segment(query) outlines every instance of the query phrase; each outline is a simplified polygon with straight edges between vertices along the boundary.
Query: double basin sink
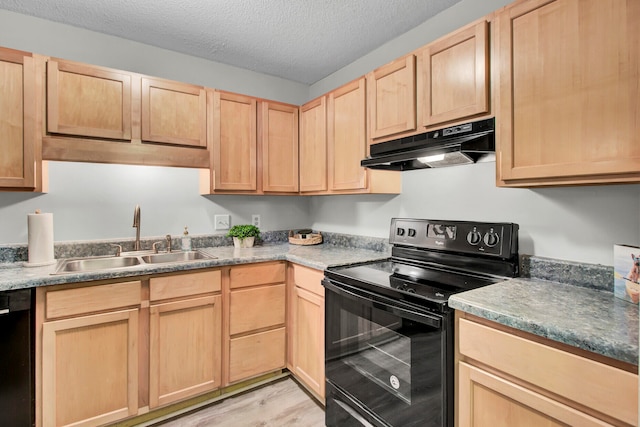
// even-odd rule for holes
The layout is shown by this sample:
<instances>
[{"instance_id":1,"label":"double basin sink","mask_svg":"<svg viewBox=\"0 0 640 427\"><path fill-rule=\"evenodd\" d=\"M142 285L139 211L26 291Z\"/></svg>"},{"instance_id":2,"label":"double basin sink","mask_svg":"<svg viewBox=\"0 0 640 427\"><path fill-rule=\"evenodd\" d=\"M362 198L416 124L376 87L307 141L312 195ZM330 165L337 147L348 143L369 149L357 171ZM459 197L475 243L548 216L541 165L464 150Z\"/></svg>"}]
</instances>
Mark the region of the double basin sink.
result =
<instances>
[{"instance_id":1,"label":"double basin sink","mask_svg":"<svg viewBox=\"0 0 640 427\"><path fill-rule=\"evenodd\" d=\"M148 264L156 265L159 264L180 263L211 259L215 259L216 257L197 251L180 251L160 253L147 252L137 253L124 253L119 256L105 256L81 258L73 258L60 260L54 274L78 273L83 272L118 269Z\"/></svg>"}]
</instances>

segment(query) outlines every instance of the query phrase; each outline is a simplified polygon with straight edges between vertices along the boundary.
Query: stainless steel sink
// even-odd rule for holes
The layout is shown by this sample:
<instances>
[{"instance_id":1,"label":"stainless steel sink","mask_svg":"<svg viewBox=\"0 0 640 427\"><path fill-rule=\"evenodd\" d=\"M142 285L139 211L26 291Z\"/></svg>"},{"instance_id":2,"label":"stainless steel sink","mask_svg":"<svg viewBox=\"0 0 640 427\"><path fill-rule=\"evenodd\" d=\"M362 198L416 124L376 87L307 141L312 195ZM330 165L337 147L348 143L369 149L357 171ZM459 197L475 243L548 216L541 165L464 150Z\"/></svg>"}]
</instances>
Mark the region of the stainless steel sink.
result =
<instances>
[{"instance_id":1,"label":"stainless steel sink","mask_svg":"<svg viewBox=\"0 0 640 427\"><path fill-rule=\"evenodd\" d=\"M188 261L192 261L206 259L211 259L216 258L204 254L198 251L175 251L177 252L166 253L162 253L146 255L141 257L144 262L152 264L163 263L183 262Z\"/></svg>"},{"instance_id":2,"label":"stainless steel sink","mask_svg":"<svg viewBox=\"0 0 640 427\"><path fill-rule=\"evenodd\" d=\"M96 258L70 259L62 260L59 264L55 272L56 273L61 273L82 272L99 270L114 269L135 266L141 264L139 257L94 257Z\"/></svg>"},{"instance_id":3,"label":"stainless steel sink","mask_svg":"<svg viewBox=\"0 0 640 427\"><path fill-rule=\"evenodd\" d=\"M133 252L126 252L126 256L108 256L81 258L73 258L60 260L54 274L63 274L105 270L112 270L138 266L148 264L161 264L185 262L217 258L198 251L180 251L165 253L149 253L149 251L141 251L137 255L135 251Z\"/></svg>"}]
</instances>

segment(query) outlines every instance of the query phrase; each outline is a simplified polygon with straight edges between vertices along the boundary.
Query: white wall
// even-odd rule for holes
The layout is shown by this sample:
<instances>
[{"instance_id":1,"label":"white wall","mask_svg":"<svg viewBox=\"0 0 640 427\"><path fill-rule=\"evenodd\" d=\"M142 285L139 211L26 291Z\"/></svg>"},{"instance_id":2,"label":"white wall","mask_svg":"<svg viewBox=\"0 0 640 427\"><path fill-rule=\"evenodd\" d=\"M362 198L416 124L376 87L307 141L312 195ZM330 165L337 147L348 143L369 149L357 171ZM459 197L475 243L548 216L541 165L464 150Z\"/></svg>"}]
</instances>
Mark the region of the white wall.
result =
<instances>
[{"instance_id":1,"label":"white wall","mask_svg":"<svg viewBox=\"0 0 640 427\"><path fill-rule=\"evenodd\" d=\"M214 230L214 214L231 214L231 224L251 223L251 214L261 214L262 230L278 230L308 227L308 201L306 197L272 196L200 196L198 170L184 168L56 162L49 162L50 176L50 193L37 195L26 193L0 193L0 244L27 242L27 213L40 209L44 212L52 212L54 217L54 241L124 238L133 238L136 232L132 227L134 207L138 203L141 208L141 237L181 235L184 227L188 226L191 234L221 234L226 232Z\"/></svg>"},{"instance_id":2,"label":"white wall","mask_svg":"<svg viewBox=\"0 0 640 427\"><path fill-rule=\"evenodd\" d=\"M495 163L481 164L420 171L402 172L403 190L400 196L337 196L312 198L310 209L313 229L383 237L387 235L391 217L407 217L514 222L520 224L520 253L583 262L613 265L612 245L616 242L640 246L640 185L571 187L540 189L505 189L495 187ZM511 0L463 0L444 12L311 86L309 99L315 98L380 66L428 43L511 2Z\"/></svg>"},{"instance_id":3,"label":"white wall","mask_svg":"<svg viewBox=\"0 0 640 427\"><path fill-rule=\"evenodd\" d=\"M520 225L520 253L575 261L609 265L613 263L612 247L616 242L640 246L640 185L587 186L534 189L499 188L495 186L495 162L472 165L402 172L403 190L401 195L335 196L312 198L310 209L313 229L381 237L387 237L390 219L394 217L406 217L497 222L514 222Z\"/></svg>"}]
</instances>

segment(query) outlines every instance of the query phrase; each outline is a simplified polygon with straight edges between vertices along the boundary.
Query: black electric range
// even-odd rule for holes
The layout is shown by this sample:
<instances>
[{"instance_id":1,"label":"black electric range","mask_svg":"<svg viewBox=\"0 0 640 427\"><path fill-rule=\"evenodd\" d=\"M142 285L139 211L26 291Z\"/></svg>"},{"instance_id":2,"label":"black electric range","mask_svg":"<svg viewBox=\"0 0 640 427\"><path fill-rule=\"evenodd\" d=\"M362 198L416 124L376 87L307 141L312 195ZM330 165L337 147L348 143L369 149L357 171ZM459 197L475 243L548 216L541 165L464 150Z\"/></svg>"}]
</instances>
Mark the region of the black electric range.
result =
<instances>
[{"instance_id":1,"label":"black electric range","mask_svg":"<svg viewBox=\"0 0 640 427\"><path fill-rule=\"evenodd\" d=\"M326 426L372 425L382 427L452 427L454 394L453 371L454 317L447 300L453 294L499 282L518 275L518 224L398 218L391 221L390 239L392 254L389 259L341 267L328 268L325 272L325 330Z\"/></svg>"}]
</instances>

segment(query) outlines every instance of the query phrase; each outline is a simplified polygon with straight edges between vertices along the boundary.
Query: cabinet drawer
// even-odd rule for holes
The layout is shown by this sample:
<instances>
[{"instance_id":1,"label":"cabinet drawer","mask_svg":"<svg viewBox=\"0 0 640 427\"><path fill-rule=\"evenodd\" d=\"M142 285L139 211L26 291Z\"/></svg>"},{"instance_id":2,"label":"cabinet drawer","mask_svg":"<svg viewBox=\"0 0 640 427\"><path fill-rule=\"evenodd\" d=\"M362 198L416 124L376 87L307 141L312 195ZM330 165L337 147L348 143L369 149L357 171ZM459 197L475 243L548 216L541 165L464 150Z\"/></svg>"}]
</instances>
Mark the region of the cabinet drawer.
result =
<instances>
[{"instance_id":1,"label":"cabinet drawer","mask_svg":"<svg viewBox=\"0 0 640 427\"><path fill-rule=\"evenodd\" d=\"M141 281L132 281L105 285L89 286L80 288L49 291L46 294L46 315L47 319L77 315L139 305L141 301Z\"/></svg>"},{"instance_id":2,"label":"cabinet drawer","mask_svg":"<svg viewBox=\"0 0 640 427\"><path fill-rule=\"evenodd\" d=\"M638 376L629 372L539 343L460 318L459 327L459 350L462 355L483 363L536 386L597 411L633 425L637 425L638 391Z\"/></svg>"},{"instance_id":3,"label":"cabinet drawer","mask_svg":"<svg viewBox=\"0 0 640 427\"><path fill-rule=\"evenodd\" d=\"M285 265L282 261L277 263L266 263L232 268L230 274L230 288L233 289L271 283L280 283L285 281Z\"/></svg>"},{"instance_id":4,"label":"cabinet drawer","mask_svg":"<svg viewBox=\"0 0 640 427\"><path fill-rule=\"evenodd\" d=\"M219 269L215 271L208 271L183 274L172 276L159 277L150 279L150 301L190 296L207 293L218 292L221 288L221 273Z\"/></svg>"},{"instance_id":5,"label":"cabinet drawer","mask_svg":"<svg viewBox=\"0 0 640 427\"><path fill-rule=\"evenodd\" d=\"M285 284L280 285L273 285L257 288L233 291L230 295L230 335L233 335L250 331L284 324L285 320Z\"/></svg>"},{"instance_id":6,"label":"cabinet drawer","mask_svg":"<svg viewBox=\"0 0 640 427\"><path fill-rule=\"evenodd\" d=\"M250 335L230 340L230 352L229 381L234 382L279 369L284 368L285 364L285 327L273 330Z\"/></svg>"},{"instance_id":7,"label":"cabinet drawer","mask_svg":"<svg viewBox=\"0 0 640 427\"><path fill-rule=\"evenodd\" d=\"M321 282L324 277L324 272L310 268L297 265L293 265L294 273L294 282L296 286L304 289L321 296L324 296L324 288Z\"/></svg>"}]
</instances>

